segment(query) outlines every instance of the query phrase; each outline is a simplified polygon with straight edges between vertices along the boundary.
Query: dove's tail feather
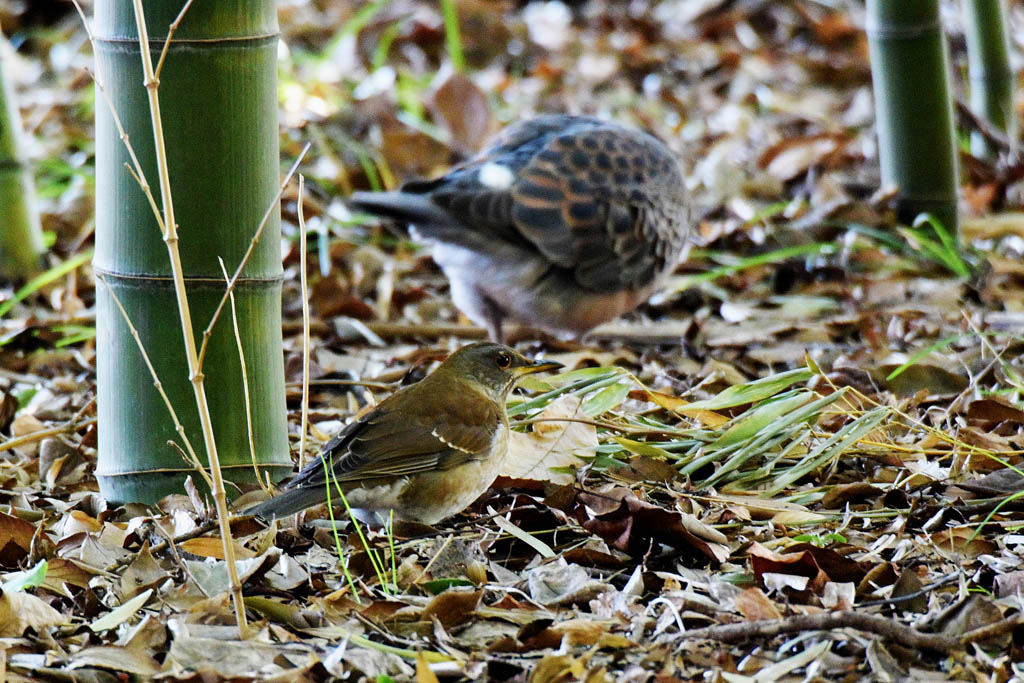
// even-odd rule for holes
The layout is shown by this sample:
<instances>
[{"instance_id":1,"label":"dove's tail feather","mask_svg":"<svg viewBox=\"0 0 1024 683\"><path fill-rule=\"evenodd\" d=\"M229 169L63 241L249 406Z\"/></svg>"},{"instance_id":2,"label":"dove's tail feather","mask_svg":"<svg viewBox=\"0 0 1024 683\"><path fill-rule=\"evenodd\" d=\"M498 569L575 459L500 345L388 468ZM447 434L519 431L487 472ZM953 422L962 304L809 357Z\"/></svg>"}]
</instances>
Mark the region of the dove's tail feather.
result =
<instances>
[{"instance_id":1,"label":"dove's tail feather","mask_svg":"<svg viewBox=\"0 0 1024 683\"><path fill-rule=\"evenodd\" d=\"M350 208L419 227L424 228L448 223L451 219L442 209L431 202L429 197L405 192L364 192L360 191L352 194L348 201Z\"/></svg>"}]
</instances>

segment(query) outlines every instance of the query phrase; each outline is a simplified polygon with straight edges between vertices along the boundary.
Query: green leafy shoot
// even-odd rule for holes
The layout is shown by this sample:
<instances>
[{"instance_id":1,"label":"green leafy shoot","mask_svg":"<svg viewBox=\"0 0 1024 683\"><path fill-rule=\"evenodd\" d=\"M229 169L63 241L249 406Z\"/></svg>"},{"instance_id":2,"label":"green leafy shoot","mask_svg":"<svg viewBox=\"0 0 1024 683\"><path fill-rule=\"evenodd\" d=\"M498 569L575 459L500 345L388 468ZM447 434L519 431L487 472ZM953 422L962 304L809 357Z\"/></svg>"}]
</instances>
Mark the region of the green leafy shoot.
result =
<instances>
[{"instance_id":1,"label":"green leafy shoot","mask_svg":"<svg viewBox=\"0 0 1024 683\"><path fill-rule=\"evenodd\" d=\"M35 566L28 570L11 573L4 582L0 585L0 589L3 593L23 591L28 588L32 588L40 586L44 582L48 567L46 559L39 561Z\"/></svg>"},{"instance_id":2,"label":"green leafy shoot","mask_svg":"<svg viewBox=\"0 0 1024 683\"><path fill-rule=\"evenodd\" d=\"M90 187L96 182L92 166L74 166L64 159L59 157L50 157L39 160L35 165L35 171L36 181L35 188L38 198L51 199L60 197L77 181L83 182Z\"/></svg>"},{"instance_id":3,"label":"green leafy shoot","mask_svg":"<svg viewBox=\"0 0 1024 683\"><path fill-rule=\"evenodd\" d=\"M764 400L773 396L795 384L806 382L814 376L814 372L805 368L800 368L787 371L739 385L730 386L713 398L692 403L687 406L687 410L717 410Z\"/></svg>"},{"instance_id":4,"label":"green leafy shoot","mask_svg":"<svg viewBox=\"0 0 1024 683\"><path fill-rule=\"evenodd\" d=\"M935 217L928 213L923 213L915 219L913 227L900 227L899 232L907 241L910 249L922 259L937 263L958 277L966 279L972 275L972 268L965 260L956 239Z\"/></svg>"},{"instance_id":5,"label":"green leafy shoot","mask_svg":"<svg viewBox=\"0 0 1024 683\"><path fill-rule=\"evenodd\" d=\"M37 292L47 285L57 280L91 260L93 253L92 248L75 255L32 279L16 292L12 298L0 304L0 318L2 318L19 302Z\"/></svg>"},{"instance_id":6,"label":"green leafy shoot","mask_svg":"<svg viewBox=\"0 0 1024 683\"><path fill-rule=\"evenodd\" d=\"M54 345L55 349L76 344L96 338L96 328L93 326L77 325L58 325L52 329L65 335L62 339L58 340Z\"/></svg>"},{"instance_id":7,"label":"green leafy shoot","mask_svg":"<svg viewBox=\"0 0 1024 683\"><path fill-rule=\"evenodd\" d=\"M441 4L445 33L446 46L449 58L456 73L462 73L465 69L465 62L463 54L456 4L454 0L441 0Z\"/></svg>"},{"instance_id":8,"label":"green leafy shoot","mask_svg":"<svg viewBox=\"0 0 1024 683\"><path fill-rule=\"evenodd\" d=\"M721 254L715 256L720 260L733 262L702 273L681 276L672 279L669 284L669 288L673 291L683 291L692 287L767 264L780 263L789 259L804 256L813 256L833 252L836 248L832 242L818 242L814 243L782 248L747 258L735 259L729 255Z\"/></svg>"}]
</instances>

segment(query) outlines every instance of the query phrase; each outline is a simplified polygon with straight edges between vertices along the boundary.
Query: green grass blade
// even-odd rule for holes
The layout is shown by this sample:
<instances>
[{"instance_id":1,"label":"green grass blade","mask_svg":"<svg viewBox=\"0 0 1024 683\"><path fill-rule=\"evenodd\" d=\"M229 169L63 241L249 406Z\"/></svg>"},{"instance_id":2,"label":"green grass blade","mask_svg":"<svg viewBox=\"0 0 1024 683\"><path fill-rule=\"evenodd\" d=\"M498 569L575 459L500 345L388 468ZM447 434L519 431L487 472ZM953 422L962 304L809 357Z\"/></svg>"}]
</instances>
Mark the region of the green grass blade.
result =
<instances>
[{"instance_id":1,"label":"green grass blade","mask_svg":"<svg viewBox=\"0 0 1024 683\"><path fill-rule=\"evenodd\" d=\"M89 249L71 257L43 273L33 278L15 293L14 297L0 304L0 318L2 318L19 302L47 285L79 267L90 260L93 255L93 250Z\"/></svg>"},{"instance_id":2,"label":"green grass blade","mask_svg":"<svg viewBox=\"0 0 1024 683\"><path fill-rule=\"evenodd\" d=\"M761 265L777 263L800 256L816 255L835 249L835 245L830 242L815 243L784 248L738 260L733 264L723 266L698 274L688 275L673 279L671 284L674 291L682 291L702 283L709 282L721 277L734 274Z\"/></svg>"},{"instance_id":3,"label":"green grass blade","mask_svg":"<svg viewBox=\"0 0 1024 683\"><path fill-rule=\"evenodd\" d=\"M400 33L401 25L399 22L394 22L383 31L373 53L371 64L374 71L380 68L386 64L389 51L392 45Z\"/></svg>"},{"instance_id":4,"label":"green grass blade","mask_svg":"<svg viewBox=\"0 0 1024 683\"><path fill-rule=\"evenodd\" d=\"M744 384L731 386L721 392L713 398L688 404L685 408L689 411L696 410L716 410L761 401L776 395L793 385L810 380L815 375L812 371L804 368L800 368L780 373Z\"/></svg>"},{"instance_id":5,"label":"green grass blade","mask_svg":"<svg viewBox=\"0 0 1024 683\"><path fill-rule=\"evenodd\" d=\"M445 33L445 38L448 54L456 73L462 73L465 68L465 63L456 7L454 0L441 0L441 4Z\"/></svg>"},{"instance_id":6,"label":"green grass blade","mask_svg":"<svg viewBox=\"0 0 1024 683\"><path fill-rule=\"evenodd\" d=\"M818 469L828 462L838 457L848 448L853 446L864 436L876 428L891 415L889 407L881 406L866 413L842 428L807 454L801 462L776 478L765 493L771 497L803 477Z\"/></svg>"},{"instance_id":7,"label":"green grass blade","mask_svg":"<svg viewBox=\"0 0 1024 683\"><path fill-rule=\"evenodd\" d=\"M963 333L950 335L937 341L930 345L919 350L912 355L901 365L892 371L886 378L887 381L891 381L922 359L949 346L950 344L968 335ZM974 333L968 333L973 335Z\"/></svg>"},{"instance_id":8,"label":"green grass blade","mask_svg":"<svg viewBox=\"0 0 1024 683\"><path fill-rule=\"evenodd\" d=\"M359 9L342 27L338 34L339 37L347 35L353 35L357 34L368 25L373 19L391 0L376 0Z\"/></svg>"},{"instance_id":9,"label":"green grass blade","mask_svg":"<svg viewBox=\"0 0 1024 683\"><path fill-rule=\"evenodd\" d=\"M631 388L630 385L623 383L616 383L602 389L585 400L581 406L581 412L588 417L593 417L606 412L620 405L627 396Z\"/></svg>"},{"instance_id":10,"label":"green grass blade","mask_svg":"<svg viewBox=\"0 0 1024 683\"><path fill-rule=\"evenodd\" d=\"M719 449L745 441L768 427L782 416L788 414L807 403L811 400L813 394L808 391L800 391L787 395L775 397L744 413L742 417L733 423L716 441L709 445L708 449Z\"/></svg>"},{"instance_id":11,"label":"green grass blade","mask_svg":"<svg viewBox=\"0 0 1024 683\"><path fill-rule=\"evenodd\" d=\"M720 468L702 483L707 487L724 480L734 481L751 476L745 473L728 476L755 456L764 457L783 444L788 443L783 452L787 452L807 437L801 433L809 430L808 425L816 420L820 412L846 394L845 388L839 391L800 406L772 420L745 441L741 441L719 448L709 445L702 448L703 453L680 470L683 475L690 475L711 462L724 461ZM755 477L761 479L769 475L782 456L778 454L756 470ZM742 420L742 415L734 424Z\"/></svg>"},{"instance_id":12,"label":"green grass blade","mask_svg":"<svg viewBox=\"0 0 1024 683\"><path fill-rule=\"evenodd\" d=\"M637 455L672 461L676 459L672 453L651 443L630 439L623 437L613 437L613 441L619 444L627 452Z\"/></svg>"},{"instance_id":13,"label":"green grass blade","mask_svg":"<svg viewBox=\"0 0 1024 683\"><path fill-rule=\"evenodd\" d=\"M527 401L509 404L508 413L510 418L519 417L542 409L557 398L563 395L580 395L598 390L619 382L625 373L621 368L590 368L582 370L570 372L547 379L548 385L566 382L563 385L534 397Z\"/></svg>"},{"instance_id":14,"label":"green grass blade","mask_svg":"<svg viewBox=\"0 0 1024 683\"><path fill-rule=\"evenodd\" d=\"M914 228L918 228L922 225L927 224L932 228L939 238L939 240L947 252L956 256L959 260L959 247L956 241L943 224L936 217L929 213L923 213L916 218L913 225Z\"/></svg>"}]
</instances>

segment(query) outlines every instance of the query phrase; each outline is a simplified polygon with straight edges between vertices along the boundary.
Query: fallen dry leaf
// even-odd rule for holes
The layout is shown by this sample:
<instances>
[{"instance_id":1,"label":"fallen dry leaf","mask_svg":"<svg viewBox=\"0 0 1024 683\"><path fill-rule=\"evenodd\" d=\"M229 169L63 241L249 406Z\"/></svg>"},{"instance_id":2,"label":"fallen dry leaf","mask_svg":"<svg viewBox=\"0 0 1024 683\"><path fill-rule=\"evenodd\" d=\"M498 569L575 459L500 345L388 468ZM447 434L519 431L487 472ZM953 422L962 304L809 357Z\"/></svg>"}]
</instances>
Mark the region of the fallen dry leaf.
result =
<instances>
[{"instance_id":1,"label":"fallen dry leaf","mask_svg":"<svg viewBox=\"0 0 1024 683\"><path fill-rule=\"evenodd\" d=\"M748 588L735 597L735 607L743 617L751 621L765 619L781 619L782 614L773 601L765 595L763 591L758 588Z\"/></svg>"},{"instance_id":2,"label":"fallen dry leaf","mask_svg":"<svg viewBox=\"0 0 1024 683\"><path fill-rule=\"evenodd\" d=\"M494 124L487 95L469 78L461 74L449 73L434 90L428 102L428 106L435 119L449 132L452 147L468 157L479 150L494 131Z\"/></svg>"},{"instance_id":3,"label":"fallen dry leaf","mask_svg":"<svg viewBox=\"0 0 1024 683\"><path fill-rule=\"evenodd\" d=\"M54 626L68 623L68 618L36 596L21 591L5 591L0 597L0 637L9 638L17 638L22 636L28 628L38 631Z\"/></svg>"},{"instance_id":4,"label":"fallen dry leaf","mask_svg":"<svg viewBox=\"0 0 1024 683\"><path fill-rule=\"evenodd\" d=\"M572 396L566 396L552 403L536 416L529 432L523 433L511 431L508 452L500 474L513 478L542 480L560 484L572 483L575 479L570 472L553 472L554 468L569 468L581 466L584 462L581 458L593 456L598 443L596 428L592 425L564 420L584 418L579 409L582 401Z\"/></svg>"}]
</instances>

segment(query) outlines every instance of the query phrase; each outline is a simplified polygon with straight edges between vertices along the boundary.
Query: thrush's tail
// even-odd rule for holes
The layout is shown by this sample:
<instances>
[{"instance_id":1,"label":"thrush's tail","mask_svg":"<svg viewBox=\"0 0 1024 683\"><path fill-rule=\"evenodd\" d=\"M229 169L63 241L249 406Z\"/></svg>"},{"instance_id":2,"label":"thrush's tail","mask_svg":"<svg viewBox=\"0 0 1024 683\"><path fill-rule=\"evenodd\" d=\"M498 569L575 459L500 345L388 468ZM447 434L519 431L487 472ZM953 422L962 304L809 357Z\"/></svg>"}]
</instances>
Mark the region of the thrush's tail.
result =
<instances>
[{"instance_id":1,"label":"thrush's tail","mask_svg":"<svg viewBox=\"0 0 1024 683\"><path fill-rule=\"evenodd\" d=\"M352 193L348 202L350 208L408 224L412 224L425 228L444 225L451 220L444 211L431 202L428 196L405 192L360 192Z\"/></svg>"},{"instance_id":2,"label":"thrush's tail","mask_svg":"<svg viewBox=\"0 0 1024 683\"><path fill-rule=\"evenodd\" d=\"M284 490L278 495L244 510L242 514L258 516L263 519L283 518L326 501L324 486L311 486Z\"/></svg>"}]
</instances>

